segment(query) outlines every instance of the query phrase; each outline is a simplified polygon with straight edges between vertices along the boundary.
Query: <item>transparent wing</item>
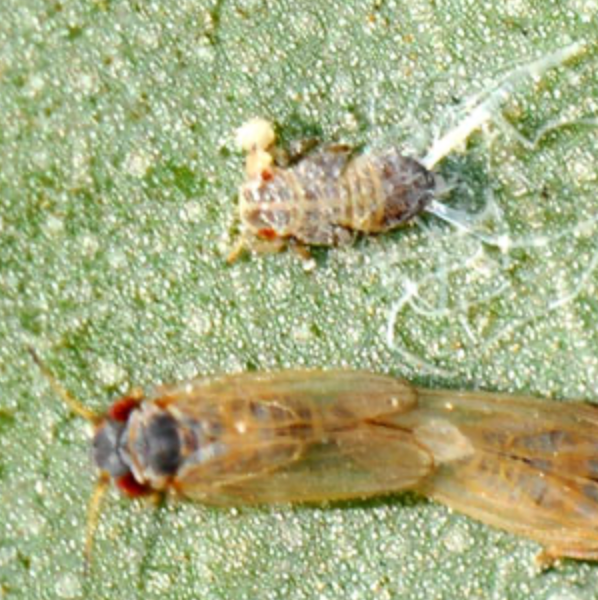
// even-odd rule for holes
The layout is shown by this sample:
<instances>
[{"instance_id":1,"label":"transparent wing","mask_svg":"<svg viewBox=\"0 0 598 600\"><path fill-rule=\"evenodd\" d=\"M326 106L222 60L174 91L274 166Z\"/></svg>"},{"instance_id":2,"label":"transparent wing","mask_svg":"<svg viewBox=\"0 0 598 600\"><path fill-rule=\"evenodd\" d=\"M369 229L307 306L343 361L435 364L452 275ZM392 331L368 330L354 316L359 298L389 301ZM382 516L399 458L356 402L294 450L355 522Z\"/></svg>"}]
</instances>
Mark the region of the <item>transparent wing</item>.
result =
<instances>
[{"instance_id":1,"label":"transparent wing","mask_svg":"<svg viewBox=\"0 0 598 600\"><path fill-rule=\"evenodd\" d=\"M435 476L426 483L426 491L438 500L491 525L532 538L544 545L552 555L597 559L598 555L598 410L590 405L578 403L564 403L486 394L441 392L423 392L416 435L424 444L434 445L435 432L444 419L458 429L469 445L470 452L463 453L454 460L446 460Z\"/></svg>"},{"instance_id":2,"label":"transparent wing","mask_svg":"<svg viewBox=\"0 0 598 600\"><path fill-rule=\"evenodd\" d=\"M192 416L204 419L210 413L251 411L252 403L259 402L263 407L268 405L279 407L303 417L304 421L319 419L325 422L331 421L337 424L345 420L372 419L410 410L417 402L417 393L411 385L404 381L388 376L359 371L335 370L326 371L316 370L290 370L277 372L255 373L240 373L202 378L182 385L159 387L149 399L164 405L175 404L178 410Z\"/></svg>"},{"instance_id":3,"label":"transparent wing","mask_svg":"<svg viewBox=\"0 0 598 600\"><path fill-rule=\"evenodd\" d=\"M216 432L198 455L190 458L174 483L174 487L186 496L220 504L318 501L369 496L413 487L433 469L430 453L409 432L387 422L392 416L412 410L416 403L416 394L411 386L393 378L361 372L337 371L289 371L277 373L232 375L193 382L189 385L161 390L156 400L188 419L193 419Z\"/></svg>"},{"instance_id":4,"label":"transparent wing","mask_svg":"<svg viewBox=\"0 0 598 600\"><path fill-rule=\"evenodd\" d=\"M285 446L288 460L268 461L268 465L257 472L253 468L242 477L223 479L216 486L210 477L204 477L198 468L185 477L180 489L187 496L211 503L225 505L249 503L314 502L359 498L391 493L416 487L434 469L431 454L416 442L409 433L374 425L362 425L335 434L327 440L304 445L295 455L291 452L299 449L290 443Z\"/></svg>"}]
</instances>

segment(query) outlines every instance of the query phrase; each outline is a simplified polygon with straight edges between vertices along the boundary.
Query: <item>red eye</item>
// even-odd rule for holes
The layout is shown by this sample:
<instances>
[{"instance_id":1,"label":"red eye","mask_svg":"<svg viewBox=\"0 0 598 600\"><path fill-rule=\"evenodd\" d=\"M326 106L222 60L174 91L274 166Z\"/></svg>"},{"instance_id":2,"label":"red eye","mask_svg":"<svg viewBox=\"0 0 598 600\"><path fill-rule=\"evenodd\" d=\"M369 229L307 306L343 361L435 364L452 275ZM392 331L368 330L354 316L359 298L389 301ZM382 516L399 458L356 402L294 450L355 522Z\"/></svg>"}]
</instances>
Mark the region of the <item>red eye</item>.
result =
<instances>
[{"instance_id":1,"label":"red eye","mask_svg":"<svg viewBox=\"0 0 598 600\"><path fill-rule=\"evenodd\" d=\"M112 419L117 421L126 422L131 412L139 405L140 401L138 398L134 398L129 396L125 396L114 403L108 411L108 416Z\"/></svg>"},{"instance_id":2,"label":"red eye","mask_svg":"<svg viewBox=\"0 0 598 600\"><path fill-rule=\"evenodd\" d=\"M116 478L115 482L117 487L127 496L132 498L146 495L150 493L152 490L149 486L139 483L130 472L120 477Z\"/></svg>"},{"instance_id":3,"label":"red eye","mask_svg":"<svg viewBox=\"0 0 598 600\"><path fill-rule=\"evenodd\" d=\"M264 239L269 240L273 240L277 238L278 237L276 231L270 228L263 228L258 231L258 236Z\"/></svg>"},{"instance_id":4,"label":"red eye","mask_svg":"<svg viewBox=\"0 0 598 600\"><path fill-rule=\"evenodd\" d=\"M261 172L261 177L262 181L266 182L271 181L274 177L272 171L266 169Z\"/></svg>"}]
</instances>

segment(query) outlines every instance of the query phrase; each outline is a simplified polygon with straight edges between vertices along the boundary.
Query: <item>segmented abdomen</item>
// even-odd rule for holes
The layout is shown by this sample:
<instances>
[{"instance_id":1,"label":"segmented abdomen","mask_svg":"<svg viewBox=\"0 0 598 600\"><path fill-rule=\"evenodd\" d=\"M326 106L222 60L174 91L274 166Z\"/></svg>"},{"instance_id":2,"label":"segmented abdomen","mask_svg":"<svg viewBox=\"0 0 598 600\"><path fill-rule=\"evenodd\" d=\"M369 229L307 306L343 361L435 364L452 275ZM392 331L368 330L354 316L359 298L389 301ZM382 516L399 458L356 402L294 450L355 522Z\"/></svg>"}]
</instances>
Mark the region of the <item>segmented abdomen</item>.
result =
<instances>
[{"instance_id":1,"label":"segmented abdomen","mask_svg":"<svg viewBox=\"0 0 598 600\"><path fill-rule=\"evenodd\" d=\"M293 167L286 169L275 167L241 186L240 203L241 217L245 225L252 233L265 238L294 238L306 244L335 245L349 240L352 232L376 233L387 231L405 223L421 212L432 199L436 186L434 175L415 160L401 155L394 149L379 155L362 155L352 158L347 147L332 146L299 162Z\"/></svg>"}]
</instances>

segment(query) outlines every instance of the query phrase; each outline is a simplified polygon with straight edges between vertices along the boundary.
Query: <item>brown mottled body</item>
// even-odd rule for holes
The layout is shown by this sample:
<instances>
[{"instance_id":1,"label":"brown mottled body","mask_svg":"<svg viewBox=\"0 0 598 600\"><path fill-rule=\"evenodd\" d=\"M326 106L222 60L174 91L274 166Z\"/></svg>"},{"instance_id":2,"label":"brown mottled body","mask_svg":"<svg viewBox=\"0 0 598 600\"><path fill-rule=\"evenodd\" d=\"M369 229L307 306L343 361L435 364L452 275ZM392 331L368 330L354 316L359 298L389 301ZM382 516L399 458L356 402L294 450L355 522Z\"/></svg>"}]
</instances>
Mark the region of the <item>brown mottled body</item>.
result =
<instances>
[{"instance_id":1,"label":"brown mottled body","mask_svg":"<svg viewBox=\"0 0 598 600\"><path fill-rule=\"evenodd\" d=\"M434 175L413 159L403 156L395 149L379 154L365 154L353 157L349 148L342 146L330 146L301 160L291 168L272 166L258 173L241 186L239 197L240 217L246 232L265 240L294 239L304 244L334 246L352 240L353 232L376 233L388 231L407 222L422 211L433 198L435 187Z\"/></svg>"},{"instance_id":2,"label":"brown mottled body","mask_svg":"<svg viewBox=\"0 0 598 600\"><path fill-rule=\"evenodd\" d=\"M299 247L309 245L334 246L350 242L357 233L371 234L385 232L404 224L423 211L432 200L439 185L434 174L414 159L404 156L395 148L382 153L355 155L351 148L341 145L330 145L297 160L290 166L279 165L276 159L281 154L275 146L275 134L271 123L259 118L248 122L238 131L238 144L247 153L246 166L247 179L241 186L239 192L239 211L242 228L241 238L229 255L228 261L233 262L245 247L261 253L281 250L289 241Z\"/></svg>"}]
</instances>

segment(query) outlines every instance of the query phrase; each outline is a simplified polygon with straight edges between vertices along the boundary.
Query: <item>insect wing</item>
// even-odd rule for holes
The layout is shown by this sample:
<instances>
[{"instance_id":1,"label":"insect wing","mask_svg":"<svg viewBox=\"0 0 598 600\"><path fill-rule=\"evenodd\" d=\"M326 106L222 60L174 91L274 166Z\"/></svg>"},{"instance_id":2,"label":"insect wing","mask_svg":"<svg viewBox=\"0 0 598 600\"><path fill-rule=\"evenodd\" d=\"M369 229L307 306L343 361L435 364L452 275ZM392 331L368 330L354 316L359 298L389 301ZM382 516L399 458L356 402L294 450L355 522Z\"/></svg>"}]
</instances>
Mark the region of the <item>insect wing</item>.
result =
<instances>
[{"instance_id":1,"label":"insect wing","mask_svg":"<svg viewBox=\"0 0 598 600\"><path fill-rule=\"evenodd\" d=\"M417 404L417 393L411 385L404 381L388 376L359 371L335 370L289 370L269 373L241 373L197 379L186 384L158 388L148 400L158 402L162 405L174 405L179 412L204 420L211 417L215 419L236 418L250 422L255 419L258 427L275 427L278 423L259 419L259 409L267 407L268 411L281 410L280 417L294 415L314 427L331 422L337 426L363 420L377 420L396 414L407 412Z\"/></svg>"},{"instance_id":2,"label":"insect wing","mask_svg":"<svg viewBox=\"0 0 598 600\"><path fill-rule=\"evenodd\" d=\"M163 390L159 402L171 402L171 409L215 429L213 439L204 449L211 457L189 461L174 484L186 496L220 504L317 501L368 496L412 487L430 472L432 464L430 453L414 440L411 433L384 423L390 415L411 410L417 400L410 385L389 377L348 371L291 371L282 373L232 375L193 382L180 388Z\"/></svg>"},{"instance_id":3,"label":"insect wing","mask_svg":"<svg viewBox=\"0 0 598 600\"><path fill-rule=\"evenodd\" d=\"M183 483L182 490L187 496L222 505L235 505L246 503L315 502L366 497L391 493L413 488L432 471L433 463L430 453L416 443L408 433L373 425L344 432L321 443L305 444L292 460L272 462L260 472L253 472L244 477L230 478L216 486L207 487L203 481L199 470L189 473Z\"/></svg>"},{"instance_id":4,"label":"insect wing","mask_svg":"<svg viewBox=\"0 0 598 600\"><path fill-rule=\"evenodd\" d=\"M438 416L444 413L468 440L474 450L470 457L445 464L429 482L427 491L435 498L486 523L532 538L543 544L554 555L598 559L598 414L598 410L590 405L575 403L562 404L523 398L504 397L499 399L483 394L455 394L450 401L451 411L442 408L439 392L431 392L427 401L421 403Z\"/></svg>"}]
</instances>

